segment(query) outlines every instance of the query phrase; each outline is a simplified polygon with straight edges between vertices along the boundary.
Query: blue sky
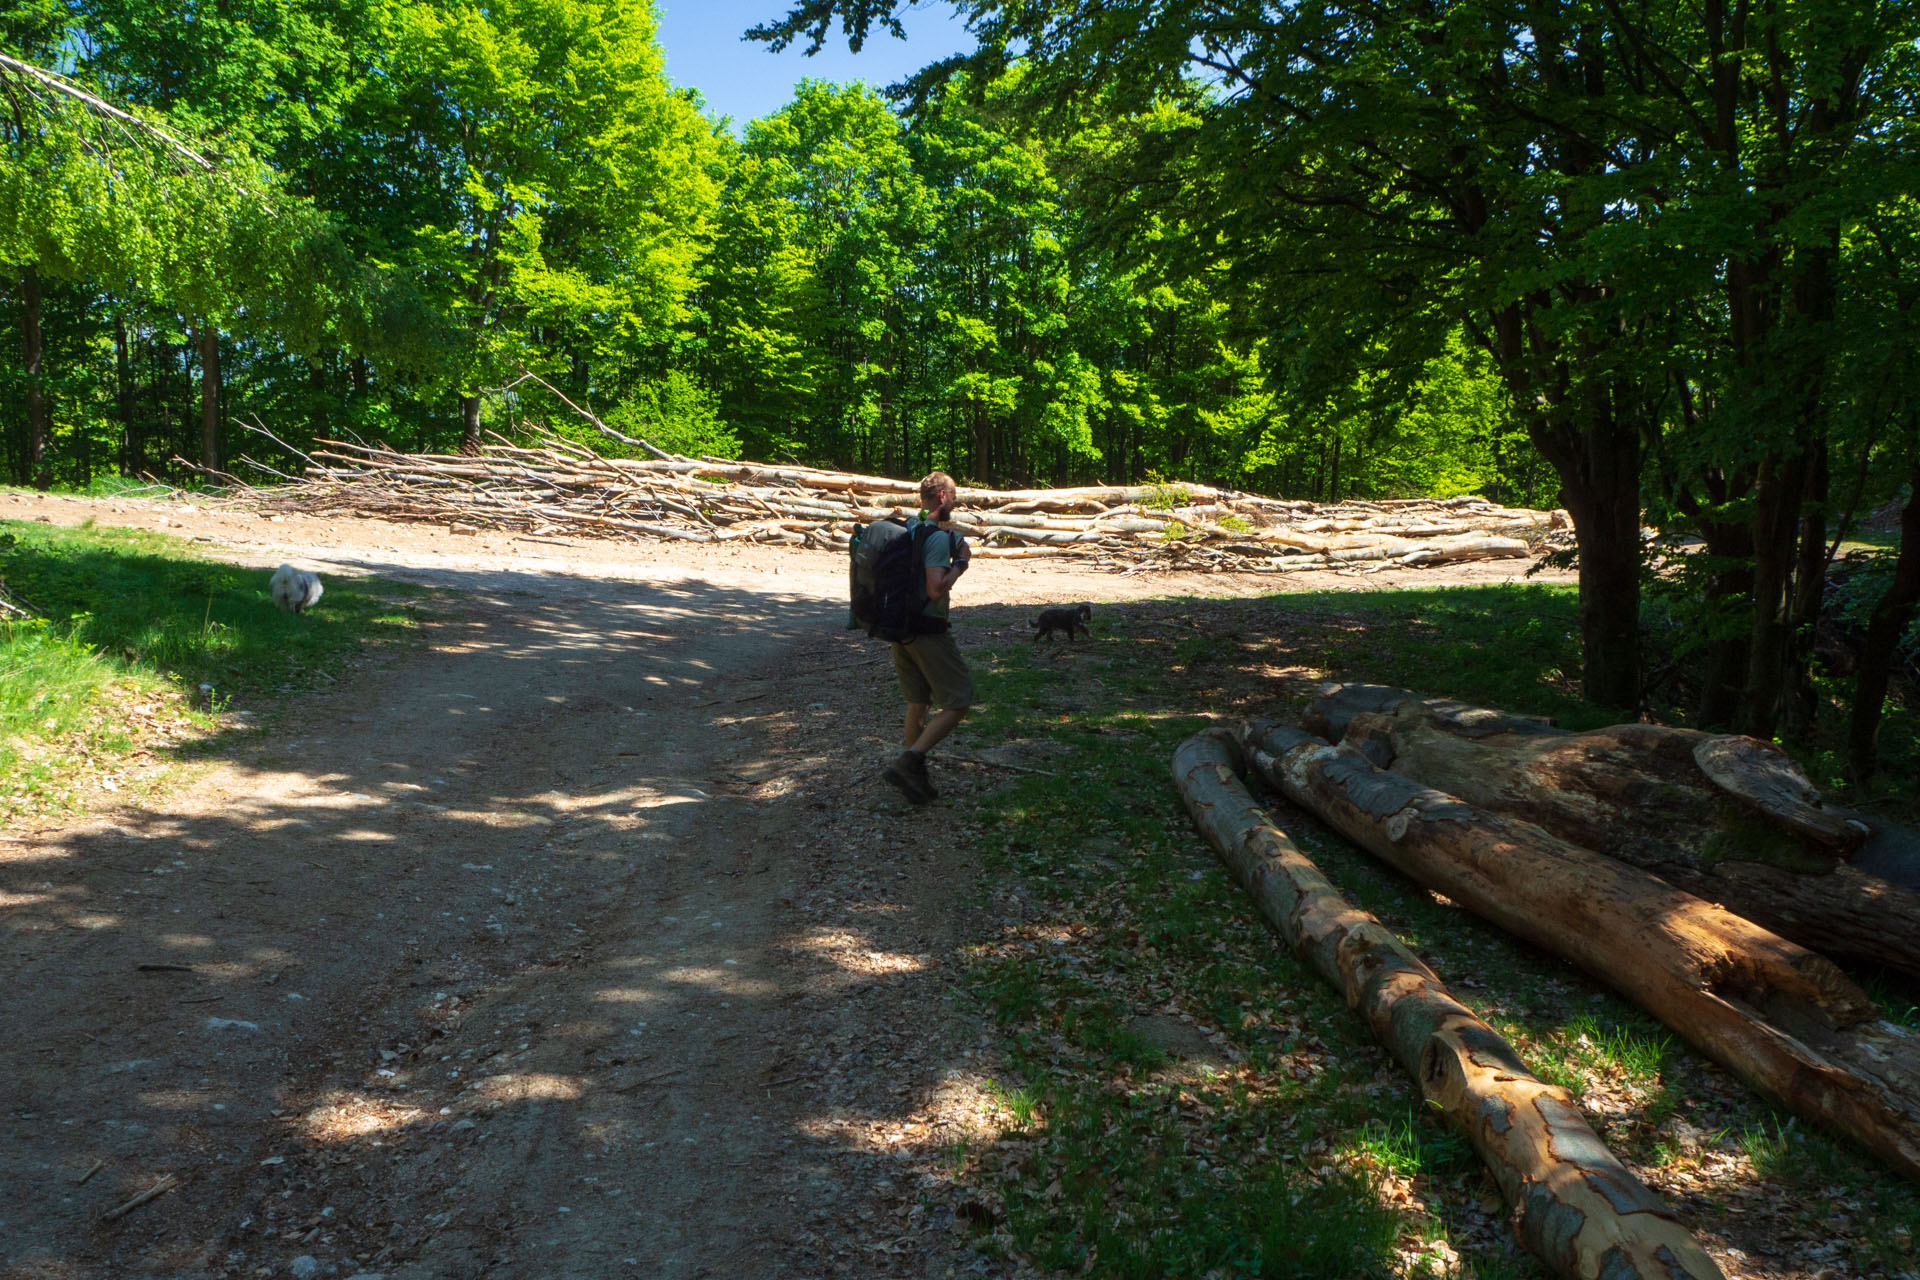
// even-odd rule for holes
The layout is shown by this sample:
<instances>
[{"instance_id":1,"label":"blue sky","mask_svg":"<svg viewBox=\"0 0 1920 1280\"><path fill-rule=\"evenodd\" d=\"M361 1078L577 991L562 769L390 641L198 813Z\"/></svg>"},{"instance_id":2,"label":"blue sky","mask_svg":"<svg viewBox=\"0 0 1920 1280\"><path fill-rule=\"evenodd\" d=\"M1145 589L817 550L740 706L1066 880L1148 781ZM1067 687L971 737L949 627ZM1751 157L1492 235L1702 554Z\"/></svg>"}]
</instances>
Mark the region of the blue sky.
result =
<instances>
[{"instance_id":1,"label":"blue sky","mask_svg":"<svg viewBox=\"0 0 1920 1280\"><path fill-rule=\"evenodd\" d=\"M713 113L731 116L737 134L748 120L778 109L791 99L794 86L802 79L863 80L882 88L941 58L974 46L949 4L935 2L910 10L903 19L909 38L903 42L883 32L871 33L860 55L850 54L838 29L815 57L805 57L802 41L776 56L762 43L742 41L741 34L751 26L784 17L789 7L783 0L660 0L660 38L665 53L667 74L674 83L699 89Z\"/></svg>"}]
</instances>

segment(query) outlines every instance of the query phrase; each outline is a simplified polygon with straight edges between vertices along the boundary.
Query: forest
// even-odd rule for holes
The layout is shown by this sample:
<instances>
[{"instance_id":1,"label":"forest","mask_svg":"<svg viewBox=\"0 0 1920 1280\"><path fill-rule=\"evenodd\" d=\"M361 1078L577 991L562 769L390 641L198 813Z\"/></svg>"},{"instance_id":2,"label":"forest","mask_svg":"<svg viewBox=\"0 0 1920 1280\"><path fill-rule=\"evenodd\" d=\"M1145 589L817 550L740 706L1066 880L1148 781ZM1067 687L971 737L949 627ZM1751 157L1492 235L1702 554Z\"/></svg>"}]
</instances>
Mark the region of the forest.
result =
<instances>
[{"instance_id":1,"label":"forest","mask_svg":"<svg viewBox=\"0 0 1920 1280\"><path fill-rule=\"evenodd\" d=\"M84 487L114 476L258 480L295 467L288 445L347 435L409 449L469 448L530 418L585 429L525 375L535 373L618 428L671 450L1020 485L1179 479L1312 499L1481 493L1506 504L1567 507L1577 532L1584 694L1602 706L1640 710L1651 690L1698 723L1803 737L1831 699L1814 660L1823 625L1851 628L1849 765L1873 773L1880 708L1910 645L1920 580L1915 302L1919 3L1630 8L1619 3L1299 7L975 0L963 7L979 46L892 89L807 82L786 107L738 131L665 76L653 8L643 0L97 2L20 0L5 6L0 201L6 474L14 483ZM775 46L889 38L894 0L808 0L750 34ZM1649 599L1678 638L1650 657ZM1855 536L1873 543L1830 573Z\"/></svg>"}]
</instances>

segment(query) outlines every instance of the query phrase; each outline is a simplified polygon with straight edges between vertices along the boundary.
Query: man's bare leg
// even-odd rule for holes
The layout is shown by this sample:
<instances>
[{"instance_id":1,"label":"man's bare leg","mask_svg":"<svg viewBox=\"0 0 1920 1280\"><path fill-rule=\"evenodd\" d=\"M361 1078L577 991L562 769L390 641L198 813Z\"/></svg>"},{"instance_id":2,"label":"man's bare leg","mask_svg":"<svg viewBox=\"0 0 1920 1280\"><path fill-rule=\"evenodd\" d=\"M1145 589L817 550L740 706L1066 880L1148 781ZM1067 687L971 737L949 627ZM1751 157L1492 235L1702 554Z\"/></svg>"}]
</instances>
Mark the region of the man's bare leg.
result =
<instances>
[{"instance_id":1,"label":"man's bare leg","mask_svg":"<svg viewBox=\"0 0 1920 1280\"><path fill-rule=\"evenodd\" d=\"M928 703L910 703L907 708L905 728L904 745L910 748L917 742L925 727L930 707Z\"/></svg>"},{"instance_id":2,"label":"man's bare leg","mask_svg":"<svg viewBox=\"0 0 1920 1280\"><path fill-rule=\"evenodd\" d=\"M946 737L968 715L969 707L944 709L924 722L924 728L911 743L910 749L925 754ZM909 729L913 723L911 710L909 716ZM923 719L926 709L922 708Z\"/></svg>"}]
</instances>

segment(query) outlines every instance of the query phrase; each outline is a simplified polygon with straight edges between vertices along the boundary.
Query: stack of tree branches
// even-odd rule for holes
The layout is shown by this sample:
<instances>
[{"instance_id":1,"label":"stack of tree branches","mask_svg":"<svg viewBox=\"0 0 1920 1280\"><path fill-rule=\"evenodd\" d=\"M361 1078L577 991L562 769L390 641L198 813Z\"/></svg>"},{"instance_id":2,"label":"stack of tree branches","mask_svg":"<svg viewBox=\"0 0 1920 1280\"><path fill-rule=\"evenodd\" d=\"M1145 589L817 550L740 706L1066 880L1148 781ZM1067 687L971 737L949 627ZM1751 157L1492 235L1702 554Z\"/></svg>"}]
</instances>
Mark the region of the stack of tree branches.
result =
<instances>
[{"instance_id":1,"label":"stack of tree branches","mask_svg":"<svg viewBox=\"0 0 1920 1280\"><path fill-rule=\"evenodd\" d=\"M676 457L612 459L558 436L543 433L527 446L498 439L474 455L407 454L363 444L324 440L302 482L267 495L273 506L315 514L346 514L506 531L719 542L736 541L842 548L861 524L918 510L915 482L796 466ZM1009 491L963 488L955 521L985 558L1072 556L1125 569L1168 568L1275 572L1526 556L1552 526L1555 513L1508 509L1481 498L1316 504L1280 501L1194 483Z\"/></svg>"}]
</instances>

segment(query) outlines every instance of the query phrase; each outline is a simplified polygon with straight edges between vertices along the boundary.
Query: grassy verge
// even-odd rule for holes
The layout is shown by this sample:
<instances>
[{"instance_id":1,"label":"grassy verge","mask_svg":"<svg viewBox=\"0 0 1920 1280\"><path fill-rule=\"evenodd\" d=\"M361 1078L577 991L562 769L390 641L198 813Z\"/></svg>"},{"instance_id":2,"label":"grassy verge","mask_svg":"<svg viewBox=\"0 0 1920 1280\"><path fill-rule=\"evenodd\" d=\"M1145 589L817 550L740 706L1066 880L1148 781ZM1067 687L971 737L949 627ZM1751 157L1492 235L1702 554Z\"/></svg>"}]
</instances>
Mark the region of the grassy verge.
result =
<instances>
[{"instance_id":1,"label":"grassy verge","mask_svg":"<svg viewBox=\"0 0 1920 1280\"><path fill-rule=\"evenodd\" d=\"M978 659L983 704L964 731L967 748L1049 769L989 791L967 817L989 865L990 895L1019 903L1010 925L970 950L967 989L1001 1030L998 1141L954 1153L962 1177L998 1206L981 1244L1052 1270L1106 1276L1538 1276L1541 1269L1513 1243L1496 1190L1463 1140L1434 1121L1413 1087L1338 997L1273 941L1192 829L1167 776L1172 748L1211 717L1296 707L1320 679L1378 680L1584 725L1605 722L1577 700L1574 595L1559 588L1504 587L1433 592L1291 595L1259 601L1179 601L1102 608L1091 643L1050 647L1018 639L1019 617L986 611L960 637ZM1456 993L1511 1039L1538 1073L1573 1090L1609 1144L1677 1207L1711 1247L1793 1262L1786 1275L1836 1264L1851 1275L1913 1272L1920 1194L1855 1151L1785 1121L1638 1011L1565 966L1431 896L1304 819L1283 811L1281 821L1352 900L1374 912L1440 971Z\"/></svg>"},{"instance_id":2,"label":"grassy verge","mask_svg":"<svg viewBox=\"0 0 1920 1280\"><path fill-rule=\"evenodd\" d=\"M0 521L0 582L46 617L0 624L0 820L71 809L92 793L150 777L153 765L210 734L237 704L327 683L370 645L405 637L415 624L402 587L331 580L321 609L297 618L274 609L266 594L268 573L205 560L190 543L143 531Z\"/></svg>"}]
</instances>

